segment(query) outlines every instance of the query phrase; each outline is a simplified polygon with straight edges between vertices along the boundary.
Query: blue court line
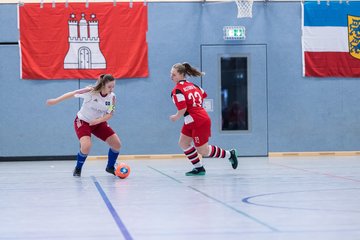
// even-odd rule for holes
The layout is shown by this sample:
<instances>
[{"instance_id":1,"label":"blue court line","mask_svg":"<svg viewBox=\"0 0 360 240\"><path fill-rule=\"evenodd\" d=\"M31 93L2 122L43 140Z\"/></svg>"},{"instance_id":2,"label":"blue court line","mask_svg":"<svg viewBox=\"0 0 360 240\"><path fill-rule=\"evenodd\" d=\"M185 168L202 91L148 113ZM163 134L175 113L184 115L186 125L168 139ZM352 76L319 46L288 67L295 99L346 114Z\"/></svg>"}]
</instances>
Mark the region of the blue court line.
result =
<instances>
[{"instance_id":1,"label":"blue court line","mask_svg":"<svg viewBox=\"0 0 360 240\"><path fill-rule=\"evenodd\" d=\"M150 166L148 166L148 167L157 172L175 181L178 183L182 184L183 182L171 176L166 174L161 171Z\"/></svg>"},{"instance_id":2,"label":"blue court line","mask_svg":"<svg viewBox=\"0 0 360 240\"><path fill-rule=\"evenodd\" d=\"M360 190L360 188L345 188L341 189L326 189L306 190L293 191L279 192L269 193L250 196L242 199L242 202L252 205L264 207L273 208L285 209L298 210L315 211L336 212L343 212L348 213L346 212L355 213L359 213L360 211L356 210L344 210L328 209L314 208L296 207L280 206L267 204L259 203L252 202L253 199L258 198L269 196L280 195L287 194L300 193L315 192L320 193L318 192L333 191L356 190Z\"/></svg>"},{"instance_id":3,"label":"blue court line","mask_svg":"<svg viewBox=\"0 0 360 240\"><path fill-rule=\"evenodd\" d=\"M328 177L341 179L346 180L357 182L360 182L360 180L352 178L341 176L333 174L321 172L313 170L306 169L304 168L294 167L282 164L281 164L270 162L270 164L276 165L287 168L292 169L298 170L314 174L319 175L327 176Z\"/></svg>"},{"instance_id":4,"label":"blue court line","mask_svg":"<svg viewBox=\"0 0 360 240\"><path fill-rule=\"evenodd\" d=\"M261 225L265 226L266 227L272 231L277 232L279 232L279 230L259 220L244 212L232 206L205 193L191 186L187 186L191 189L192 189L197 192L214 201L219 203L228 208L233 210L238 213L256 222Z\"/></svg>"},{"instance_id":5,"label":"blue court line","mask_svg":"<svg viewBox=\"0 0 360 240\"><path fill-rule=\"evenodd\" d=\"M188 185L187 187L197 192L210 199L242 215L265 227L269 229L274 232L279 232L279 230L265 223L238 209L224 202L205 193L193 187ZM161 171L150 166L148 166L148 167L161 174L181 184L183 184L183 182Z\"/></svg>"},{"instance_id":6,"label":"blue court line","mask_svg":"<svg viewBox=\"0 0 360 240\"><path fill-rule=\"evenodd\" d=\"M92 179L96 187L105 203L112 216L116 223L119 229L123 235L126 240L131 240L133 239L122 221L106 195L101 186L97 180L94 176L91 176Z\"/></svg>"}]
</instances>

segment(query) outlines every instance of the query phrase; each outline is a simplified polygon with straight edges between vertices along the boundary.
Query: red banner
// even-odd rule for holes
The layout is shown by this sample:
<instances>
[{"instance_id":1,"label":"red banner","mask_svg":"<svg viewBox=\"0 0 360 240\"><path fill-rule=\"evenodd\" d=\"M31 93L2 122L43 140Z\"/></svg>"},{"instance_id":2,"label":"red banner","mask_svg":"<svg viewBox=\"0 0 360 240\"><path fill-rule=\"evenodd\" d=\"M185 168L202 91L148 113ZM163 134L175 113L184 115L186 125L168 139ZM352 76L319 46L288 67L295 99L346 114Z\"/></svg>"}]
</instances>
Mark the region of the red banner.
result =
<instances>
[{"instance_id":1,"label":"red banner","mask_svg":"<svg viewBox=\"0 0 360 240\"><path fill-rule=\"evenodd\" d=\"M86 3L69 3L67 7L65 3L57 3L54 8L51 3L45 3L41 8L39 3L25 4L19 8L21 63L21 79L96 79L100 74L107 73L111 74L116 78L135 78L148 76L148 47L146 39L147 25L147 7L141 2L134 2L131 7L129 3L122 2L117 4L109 3L89 3L87 8Z\"/></svg>"}]
</instances>

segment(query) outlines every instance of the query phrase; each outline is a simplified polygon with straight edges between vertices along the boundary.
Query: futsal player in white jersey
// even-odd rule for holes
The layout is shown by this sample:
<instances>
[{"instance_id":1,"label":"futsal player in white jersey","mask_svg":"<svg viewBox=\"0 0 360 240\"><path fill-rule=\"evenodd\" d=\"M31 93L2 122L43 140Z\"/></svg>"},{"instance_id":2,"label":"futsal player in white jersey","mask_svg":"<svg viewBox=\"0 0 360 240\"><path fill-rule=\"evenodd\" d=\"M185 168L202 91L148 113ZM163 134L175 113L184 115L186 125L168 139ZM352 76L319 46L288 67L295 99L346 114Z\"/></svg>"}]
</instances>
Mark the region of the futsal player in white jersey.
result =
<instances>
[{"instance_id":1,"label":"futsal player in white jersey","mask_svg":"<svg viewBox=\"0 0 360 240\"><path fill-rule=\"evenodd\" d=\"M108 124L107 122L113 115L115 109L116 97L113 91L115 86L115 80L111 74L104 74L100 76L95 85L66 93L56 98L46 100L47 105L54 105L64 100L75 97L78 98L83 98L83 103L81 108L78 112L74 122L74 127L80 143L80 150L77 156L77 163L72 176L80 177L81 173L82 167L90 151L92 143L91 142L91 133L105 142L110 146L108 154L108 162L105 170L114 175L115 167L114 168L121 146L121 142L118 136Z\"/></svg>"}]
</instances>

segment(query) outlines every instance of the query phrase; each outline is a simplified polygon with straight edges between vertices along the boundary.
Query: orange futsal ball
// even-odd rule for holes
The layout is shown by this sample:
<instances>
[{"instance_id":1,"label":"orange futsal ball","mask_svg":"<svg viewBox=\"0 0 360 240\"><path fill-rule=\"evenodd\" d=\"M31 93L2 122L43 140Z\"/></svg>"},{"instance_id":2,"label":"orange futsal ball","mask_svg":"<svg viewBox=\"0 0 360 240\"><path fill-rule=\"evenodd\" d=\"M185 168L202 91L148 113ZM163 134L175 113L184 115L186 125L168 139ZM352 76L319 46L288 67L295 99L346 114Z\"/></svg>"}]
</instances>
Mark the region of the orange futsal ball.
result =
<instances>
[{"instance_id":1,"label":"orange futsal ball","mask_svg":"<svg viewBox=\"0 0 360 240\"><path fill-rule=\"evenodd\" d=\"M119 163L115 171L115 175L122 179L127 178L130 173L130 168L127 164L123 163Z\"/></svg>"}]
</instances>

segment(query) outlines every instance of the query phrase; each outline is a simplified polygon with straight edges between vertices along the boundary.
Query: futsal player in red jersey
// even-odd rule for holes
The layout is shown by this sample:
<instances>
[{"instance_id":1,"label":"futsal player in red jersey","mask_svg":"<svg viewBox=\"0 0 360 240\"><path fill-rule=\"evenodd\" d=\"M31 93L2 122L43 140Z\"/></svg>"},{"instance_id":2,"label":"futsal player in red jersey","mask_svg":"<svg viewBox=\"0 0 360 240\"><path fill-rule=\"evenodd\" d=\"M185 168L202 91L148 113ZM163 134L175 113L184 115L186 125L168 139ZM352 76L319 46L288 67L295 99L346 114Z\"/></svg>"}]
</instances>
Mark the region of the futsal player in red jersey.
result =
<instances>
[{"instance_id":1,"label":"futsal player in red jersey","mask_svg":"<svg viewBox=\"0 0 360 240\"><path fill-rule=\"evenodd\" d=\"M177 109L176 114L170 116L170 121L176 121L182 117L184 117L184 124L180 134L179 145L182 149L187 157L194 166L193 170L186 173L186 176L205 175L206 171L203 165L199 154L205 157L216 158L228 158L234 170L236 169L238 164L237 153L236 149L226 150L214 145L209 145L208 142L211 135L211 120L204 108L202 106L203 99L207 97L206 92L200 87L185 79L186 76L191 76L198 77L204 74L187 63L178 63L172 66L170 75L173 82L176 84L171 94L172 99Z\"/></svg>"}]
</instances>

